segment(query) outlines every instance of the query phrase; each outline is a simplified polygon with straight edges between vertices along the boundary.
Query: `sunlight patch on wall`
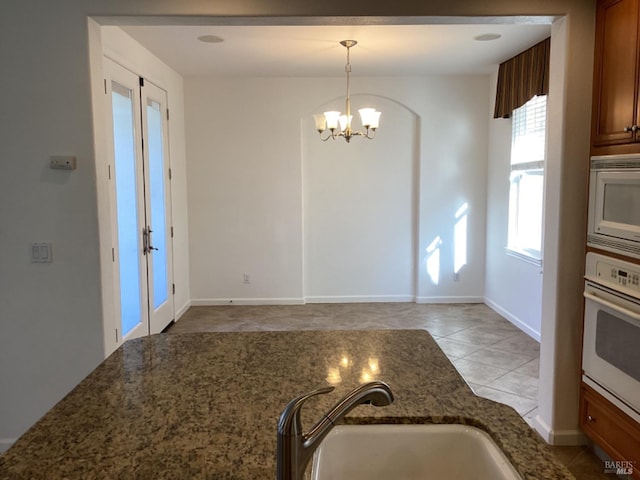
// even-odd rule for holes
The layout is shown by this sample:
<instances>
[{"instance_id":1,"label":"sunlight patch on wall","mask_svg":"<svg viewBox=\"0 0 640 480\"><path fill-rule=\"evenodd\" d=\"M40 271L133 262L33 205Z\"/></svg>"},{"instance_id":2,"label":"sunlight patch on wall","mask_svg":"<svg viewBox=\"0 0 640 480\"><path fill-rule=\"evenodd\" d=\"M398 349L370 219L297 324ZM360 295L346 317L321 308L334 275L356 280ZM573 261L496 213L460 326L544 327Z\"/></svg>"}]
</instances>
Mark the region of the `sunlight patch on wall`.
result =
<instances>
[{"instance_id":1,"label":"sunlight patch on wall","mask_svg":"<svg viewBox=\"0 0 640 480\"><path fill-rule=\"evenodd\" d=\"M467 231L468 217L468 204L466 201L458 210L455 215L454 236L454 273L458 274L463 266L467 264L467 241L468 235Z\"/></svg>"},{"instance_id":2,"label":"sunlight patch on wall","mask_svg":"<svg viewBox=\"0 0 640 480\"><path fill-rule=\"evenodd\" d=\"M439 285L440 267L440 247L442 243L441 237L437 236L426 249L426 269L430 279L434 285Z\"/></svg>"}]
</instances>

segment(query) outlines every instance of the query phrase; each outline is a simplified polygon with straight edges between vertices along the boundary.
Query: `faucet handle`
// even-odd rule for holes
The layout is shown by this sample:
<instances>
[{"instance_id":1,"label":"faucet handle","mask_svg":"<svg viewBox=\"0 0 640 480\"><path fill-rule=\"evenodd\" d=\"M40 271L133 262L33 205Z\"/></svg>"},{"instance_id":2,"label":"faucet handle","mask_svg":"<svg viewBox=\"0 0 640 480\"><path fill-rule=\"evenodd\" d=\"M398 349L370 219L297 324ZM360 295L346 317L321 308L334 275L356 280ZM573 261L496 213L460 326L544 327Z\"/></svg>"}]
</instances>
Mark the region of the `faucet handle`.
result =
<instances>
[{"instance_id":1,"label":"faucet handle","mask_svg":"<svg viewBox=\"0 0 640 480\"><path fill-rule=\"evenodd\" d=\"M289 402L282 412L279 419L278 426L278 433L282 435L291 436L302 436L304 434L300 417L300 411L304 403L310 398L315 396L332 392L336 388L332 386L328 386L314 390L295 398Z\"/></svg>"}]
</instances>

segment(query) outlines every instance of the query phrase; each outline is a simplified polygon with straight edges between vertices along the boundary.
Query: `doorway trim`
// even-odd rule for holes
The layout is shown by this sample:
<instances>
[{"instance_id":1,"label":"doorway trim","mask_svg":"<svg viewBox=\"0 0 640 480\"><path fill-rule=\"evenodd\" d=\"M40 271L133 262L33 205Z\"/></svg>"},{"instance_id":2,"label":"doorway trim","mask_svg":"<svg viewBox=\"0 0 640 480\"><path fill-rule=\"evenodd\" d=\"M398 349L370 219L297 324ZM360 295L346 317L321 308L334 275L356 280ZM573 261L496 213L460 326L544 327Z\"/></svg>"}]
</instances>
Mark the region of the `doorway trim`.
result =
<instances>
[{"instance_id":1,"label":"doorway trim","mask_svg":"<svg viewBox=\"0 0 640 480\"><path fill-rule=\"evenodd\" d=\"M550 228L560 228L564 243L560 244L560 235L545 235L545 257L552 253L565 253L562 266L551 269L545 268L543 275L543 301L550 307L543 310L542 339L543 351L549 355L545 382L541 382L541 397L546 396L550 399L548 407L540 411L542 420L550 425L549 430L567 431L566 427L577 429L577 393L579 385L579 376L574 364L580 361L578 356L558 375L556 371L562 351L574 352L580 345L571 332L578 327L581 320L574 310L574 304L581 301L576 287L580 280L579 272L583 262L575 248L570 252L572 240L576 240L580 228L562 226L559 216ZM581 34L593 34L593 28L585 27L558 39L569 54L563 66L566 76L551 78L552 88L566 93L562 105L556 105L559 115L557 123L564 126L571 120L572 140L567 140L565 128L558 132L559 142L555 146L561 154L557 159L559 172L565 172L554 184L554 197L572 205L577 204L565 201L576 188L566 188L577 182L566 174L572 167L581 172L580 162L585 163L588 153L589 123L583 107L572 107L576 98L587 98L585 91L591 85L589 80L581 80L585 59L576 53L576 44L583 44L585 39L580 39ZM93 77L100 69L95 60L95 52L101 54L102 46L98 23L106 25L150 24L163 25L276 25L353 24L443 24L464 21L472 23L496 21L496 17L425 17L421 16L335 17L277 17L167 16L163 15L140 17L114 15L89 17L89 32L90 66ZM99 160L101 143L98 133L100 124L99 110L96 106L96 85L92 83L92 97L94 101L94 122L97 172L102 168ZM536 17L500 16L499 21L510 23L521 23ZM555 24L569 20L568 16L547 16ZM576 283L566 282L560 286L558 278L567 278L569 273ZM562 395L562 384L571 386L569 395ZM577 7L568 9L580 18L582 11ZM103 288L103 312L108 312L108 307ZM568 89L564 83L575 81L577 88ZM574 223L582 222L582 217L578 208ZM100 238L103 239L102 232L104 222L99 222ZM546 435L547 442L554 442L554 438ZM98 212L104 209L98 200ZM105 267L101 253L101 265ZM592 12L586 7L585 14ZM103 267L102 282L105 275Z\"/></svg>"}]
</instances>

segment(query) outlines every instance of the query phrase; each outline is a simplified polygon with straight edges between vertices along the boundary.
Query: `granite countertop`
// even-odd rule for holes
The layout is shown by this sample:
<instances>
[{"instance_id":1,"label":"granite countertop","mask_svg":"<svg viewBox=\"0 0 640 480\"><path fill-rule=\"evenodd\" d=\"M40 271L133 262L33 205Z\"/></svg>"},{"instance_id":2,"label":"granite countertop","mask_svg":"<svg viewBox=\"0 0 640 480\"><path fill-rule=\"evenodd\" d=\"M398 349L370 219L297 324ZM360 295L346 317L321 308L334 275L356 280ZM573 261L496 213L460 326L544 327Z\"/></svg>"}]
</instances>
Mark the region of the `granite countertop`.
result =
<instances>
[{"instance_id":1,"label":"granite countertop","mask_svg":"<svg viewBox=\"0 0 640 480\"><path fill-rule=\"evenodd\" d=\"M395 395L395 402L387 407L359 406L347 416L345 423L458 423L476 426L488 432L524 479L573 479L569 471L555 460L547 446L512 408L475 396L427 332L418 330L394 331L321 331L161 334L126 342L96 369L0 457L0 479L271 479L275 478L276 427L280 412L293 397L328 384L335 384L336 391L308 400L301 415L307 429L335 402L360 382L378 379L389 383Z\"/></svg>"}]
</instances>

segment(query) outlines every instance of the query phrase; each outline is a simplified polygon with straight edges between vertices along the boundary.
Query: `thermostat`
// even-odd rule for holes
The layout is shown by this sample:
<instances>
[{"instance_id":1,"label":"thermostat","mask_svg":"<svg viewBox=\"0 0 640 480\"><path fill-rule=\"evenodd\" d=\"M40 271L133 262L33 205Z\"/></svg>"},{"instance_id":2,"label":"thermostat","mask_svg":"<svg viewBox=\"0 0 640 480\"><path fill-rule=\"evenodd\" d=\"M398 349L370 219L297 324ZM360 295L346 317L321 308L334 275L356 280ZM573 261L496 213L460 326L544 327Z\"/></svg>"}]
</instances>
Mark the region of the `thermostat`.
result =
<instances>
[{"instance_id":1,"label":"thermostat","mask_svg":"<svg viewBox=\"0 0 640 480\"><path fill-rule=\"evenodd\" d=\"M76 169L76 156L50 156L50 168L55 169L72 170Z\"/></svg>"}]
</instances>

